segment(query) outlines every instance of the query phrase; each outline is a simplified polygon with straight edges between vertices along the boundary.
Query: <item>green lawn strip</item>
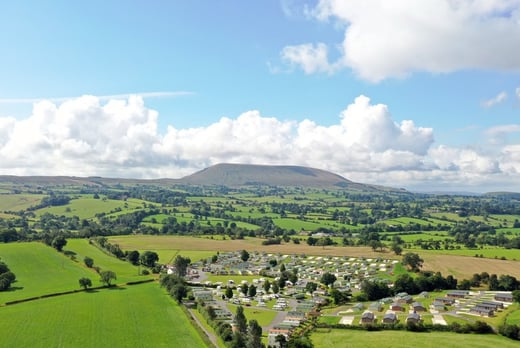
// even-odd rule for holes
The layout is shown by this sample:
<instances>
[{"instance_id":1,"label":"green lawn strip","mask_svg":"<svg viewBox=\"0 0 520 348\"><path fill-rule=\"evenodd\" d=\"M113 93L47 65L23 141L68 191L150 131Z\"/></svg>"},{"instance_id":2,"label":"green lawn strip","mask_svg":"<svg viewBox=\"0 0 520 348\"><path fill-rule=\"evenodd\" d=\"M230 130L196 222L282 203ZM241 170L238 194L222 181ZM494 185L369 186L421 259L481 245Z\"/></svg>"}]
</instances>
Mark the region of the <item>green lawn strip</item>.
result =
<instances>
[{"instance_id":1,"label":"green lawn strip","mask_svg":"<svg viewBox=\"0 0 520 348\"><path fill-rule=\"evenodd\" d=\"M264 327L269 325L275 318L278 312L268 309L263 309L243 306L245 315L248 321L254 319L258 322L260 326ZM229 310L235 315L238 306L228 303L227 305Z\"/></svg>"},{"instance_id":2,"label":"green lawn strip","mask_svg":"<svg viewBox=\"0 0 520 348\"><path fill-rule=\"evenodd\" d=\"M515 324L516 325L520 325L520 304L514 304L510 306L511 310L508 314L506 318L506 323L511 325Z\"/></svg>"},{"instance_id":3,"label":"green lawn strip","mask_svg":"<svg viewBox=\"0 0 520 348\"><path fill-rule=\"evenodd\" d=\"M0 317L10 319L2 322L2 329L10 333L2 338L2 346L9 347L159 347L205 347L204 342L192 326L178 305L155 283L149 283L121 288L97 290L92 292L83 292L0 308Z\"/></svg>"},{"instance_id":4,"label":"green lawn strip","mask_svg":"<svg viewBox=\"0 0 520 348\"><path fill-rule=\"evenodd\" d=\"M207 322L205 318L195 309L194 309L192 313L199 321L205 329L209 332L213 334L217 337L217 343L219 348L226 348L226 346L223 340ZM195 322L194 325L198 325Z\"/></svg>"},{"instance_id":5,"label":"green lawn strip","mask_svg":"<svg viewBox=\"0 0 520 348\"><path fill-rule=\"evenodd\" d=\"M90 244L87 239L68 239L67 244L64 248L65 251L70 251L76 253L75 256L80 264L84 266L83 261L85 256L91 257L94 261L94 266L98 266L103 270L110 270L116 273L117 277L117 284L131 281L147 279L137 273L144 268L131 265L129 262L115 258L115 257L107 254L94 245ZM94 284L98 284L99 277L96 273L92 273L92 279Z\"/></svg>"},{"instance_id":6,"label":"green lawn strip","mask_svg":"<svg viewBox=\"0 0 520 348\"><path fill-rule=\"evenodd\" d=\"M402 330L396 331L376 331L352 330L330 329L317 329L311 335L311 339L316 348L325 347L343 347L347 341L349 348L362 348L378 346L378 347L393 348L410 347L433 348L441 347L448 348L470 347L475 348L483 348L494 347L509 348L518 347L518 342L506 338L498 335L459 334L446 332L415 333Z\"/></svg>"},{"instance_id":7,"label":"green lawn strip","mask_svg":"<svg viewBox=\"0 0 520 348\"><path fill-rule=\"evenodd\" d=\"M10 290L0 293L0 303L54 293L78 289L79 287L78 280L83 277L87 277L92 279L95 286L99 285L97 281L99 277L93 270L89 270L81 264L73 261L63 254L58 252L54 249L38 242L32 242L28 243L18 243L0 244L0 256L8 265L17 278Z\"/></svg>"}]
</instances>

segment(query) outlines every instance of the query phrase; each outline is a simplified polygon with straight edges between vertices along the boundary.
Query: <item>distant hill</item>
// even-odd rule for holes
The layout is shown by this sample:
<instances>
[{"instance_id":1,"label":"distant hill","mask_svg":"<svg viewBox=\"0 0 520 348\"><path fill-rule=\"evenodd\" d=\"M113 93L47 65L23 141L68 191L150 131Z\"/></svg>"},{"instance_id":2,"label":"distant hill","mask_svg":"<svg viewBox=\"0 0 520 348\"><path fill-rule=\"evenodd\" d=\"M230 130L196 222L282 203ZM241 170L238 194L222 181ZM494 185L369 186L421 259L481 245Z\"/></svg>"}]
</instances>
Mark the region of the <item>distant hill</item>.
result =
<instances>
[{"instance_id":1,"label":"distant hill","mask_svg":"<svg viewBox=\"0 0 520 348\"><path fill-rule=\"evenodd\" d=\"M124 185L157 185L161 186L182 185L223 186L231 187L254 186L284 186L312 188L343 189L366 192L394 192L409 193L405 190L374 185L370 185L353 182L339 175L324 170L300 166L284 165L222 164L217 164L180 179L133 179L90 177L56 176L20 176L0 175L0 183L4 183L34 187L45 186L111 186L119 184Z\"/></svg>"},{"instance_id":2,"label":"distant hill","mask_svg":"<svg viewBox=\"0 0 520 348\"><path fill-rule=\"evenodd\" d=\"M178 180L184 184L203 185L218 185L230 187L235 187L255 185L306 187L337 189L341 188L365 191L396 190L387 188L370 185L355 183L339 175L324 170L300 166L282 165L264 165L242 164L217 164Z\"/></svg>"}]
</instances>

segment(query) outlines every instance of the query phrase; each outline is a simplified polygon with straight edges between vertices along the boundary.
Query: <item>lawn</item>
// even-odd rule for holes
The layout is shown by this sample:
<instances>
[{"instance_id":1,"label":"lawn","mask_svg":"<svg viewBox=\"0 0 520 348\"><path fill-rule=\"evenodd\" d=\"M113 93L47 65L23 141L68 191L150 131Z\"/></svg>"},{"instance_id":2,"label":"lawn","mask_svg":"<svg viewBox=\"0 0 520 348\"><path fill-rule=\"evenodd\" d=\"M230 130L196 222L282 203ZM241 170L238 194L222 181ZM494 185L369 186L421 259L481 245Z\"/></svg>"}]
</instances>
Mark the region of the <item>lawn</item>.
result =
<instances>
[{"instance_id":1,"label":"lawn","mask_svg":"<svg viewBox=\"0 0 520 348\"><path fill-rule=\"evenodd\" d=\"M3 335L1 345L5 347L202 347L206 345L178 305L155 282L122 288L106 289L89 292L83 292L8 306L0 308L0 317L10 319L2 321L2 330L10 334Z\"/></svg>"},{"instance_id":2,"label":"lawn","mask_svg":"<svg viewBox=\"0 0 520 348\"><path fill-rule=\"evenodd\" d=\"M397 348L408 347L435 348L439 347L448 348L470 347L475 348L483 348L494 347L509 348L518 347L518 342L496 335L459 334L446 332L416 333L405 331L381 331L373 332L357 330L319 329L311 334L311 339L316 348L325 347L345 347L347 341L349 348L363 348L375 346L389 348Z\"/></svg>"},{"instance_id":3,"label":"lawn","mask_svg":"<svg viewBox=\"0 0 520 348\"><path fill-rule=\"evenodd\" d=\"M29 243L18 243L0 244L0 257L5 261L17 278L16 282L12 284L11 290L0 293L0 303L52 293L77 289L79 288L78 279L82 277L87 277L93 280L94 285L101 285L98 281L99 277L94 271L83 266L83 264L74 262L63 254L58 252L54 249L38 242L33 242Z\"/></svg>"},{"instance_id":4,"label":"lawn","mask_svg":"<svg viewBox=\"0 0 520 348\"><path fill-rule=\"evenodd\" d=\"M269 325L273 321L276 316L278 312L272 310L248 307L243 307L244 311L244 315L245 315L248 321L252 319L256 319L260 326L265 327ZM234 315L235 314L238 306L231 304L226 305Z\"/></svg>"}]
</instances>

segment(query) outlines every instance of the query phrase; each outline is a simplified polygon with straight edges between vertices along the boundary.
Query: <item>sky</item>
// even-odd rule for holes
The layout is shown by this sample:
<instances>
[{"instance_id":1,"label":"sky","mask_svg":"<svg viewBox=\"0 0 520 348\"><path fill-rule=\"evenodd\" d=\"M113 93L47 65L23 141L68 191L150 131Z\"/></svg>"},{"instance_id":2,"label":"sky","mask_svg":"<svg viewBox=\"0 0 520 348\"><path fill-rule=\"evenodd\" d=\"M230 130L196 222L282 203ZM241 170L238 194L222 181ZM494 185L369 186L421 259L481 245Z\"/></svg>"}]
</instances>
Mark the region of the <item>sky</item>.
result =
<instances>
[{"instance_id":1,"label":"sky","mask_svg":"<svg viewBox=\"0 0 520 348\"><path fill-rule=\"evenodd\" d=\"M403 188L413 191L520 192L520 0L237 0L143 1L139 0L83 1L20 1L5 1L0 4L0 175L61 175L136 178L178 178L218 163L238 163L309 166L331 171L354 181Z\"/></svg>"}]
</instances>

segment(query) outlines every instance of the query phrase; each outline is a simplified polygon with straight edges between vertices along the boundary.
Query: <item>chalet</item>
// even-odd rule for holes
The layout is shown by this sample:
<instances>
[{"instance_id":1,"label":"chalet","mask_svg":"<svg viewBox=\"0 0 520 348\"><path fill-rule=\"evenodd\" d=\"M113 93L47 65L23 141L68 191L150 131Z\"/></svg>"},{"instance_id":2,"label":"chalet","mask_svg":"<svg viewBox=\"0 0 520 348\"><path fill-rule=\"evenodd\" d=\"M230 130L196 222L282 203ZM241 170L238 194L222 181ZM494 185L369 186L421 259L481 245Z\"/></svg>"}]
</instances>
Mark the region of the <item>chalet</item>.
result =
<instances>
[{"instance_id":1,"label":"chalet","mask_svg":"<svg viewBox=\"0 0 520 348\"><path fill-rule=\"evenodd\" d=\"M370 324L374 323L375 319L375 317L374 313L370 312L371 311L367 311L362 314L360 323L363 324Z\"/></svg>"},{"instance_id":2,"label":"chalet","mask_svg":"<svg viewBox=\"0 0 520 348\"><path fill-rule=\"evenodd\" d=\"M420 322L421 318L419 314L415 312L413 312L408 315L406 319L406 323L414 323L416 324Z\"/></svg>"},{"instance_id":3,"label":"chalet","mask_svg":"<svg viewBox=\"0 0 520 348\"><path fill-rule=\"evenodd\" d=\"M395 302L390 305L390 309L393 311L403 311L405 310L404 305L400 303Z\"/></svg>"},{"instance_id":4,"label":"chalet","mask_svg":"<svg viewBox=\"0 0 520 348\"><path fill-rule=\"evenodd\" d=\"M497 311L498 307L494 304L484 303L479 303L475 305L475 307L484 309L486 310Z\"/></svg>"},{"instance_id":5,"label":"chalet","mask_svg":"<svg viewBox=\"0 0 520 348\"><path fill-rule=\"evenodd\" d=\"M493 306L495 311L499 309L503 309L504 307L503 303L502 302L490 301L483 301L482 304L484 305Z\"/></svg>"},{"instance_id":6,"label":"chalet","mask_svg":"<svg viewBox=\"0 0 520 348\"><path fill-rule=\"evenodd\" d=\"M445 308L445 304L442 302L436 300L432 303L431 307L435 310L439 311L443 311L447 308Z\"/></svg>"},{"instance_id":7,"label":"chalet","mask_svg":"<svg viewBox=\"0 0 520 348\"><path fill-rule=\"evenodd\" d=\"M417 296L420 298L429 298L429 292L425 291L423 291Z\"/></svg>"},{"instance_id":8,"label":"chalet","mask_svg":"<svg viewBox=\"0 0 520 348\"><path fill-rule=\"evenodd\" d=\"M382 310L383 306L380 302L374 302L370 304L368 308L371 311L380 312Z\"/></svg>"},{"instance_id":9,"label":"chalet","mask_svg":"<svg viewBox=\"0 0 520 348\"><path fill-rule=\"evenodd\" d=\"M405 295L401 297L397 297L395 300L399 303L404 304L408 304L412 302L413 300L412 296L408 295Z\"/></svg>"},{"instance_id":10,"label":"chalet","mask_svg":"<svg viewBox=\"0 0 520 348\"><path fill-rule=\"evenodd\" d=\"M289 320L297 320L301 322L301 321L305 321L306 317L305 318L305 313L300 311L289 311L286 316L285 318Z\"/></svg>"},{"instance_id":11,"label":"chalet","mask_svg":"<svg viewBox=\"0 0 520 348\"><path fill-rule=\"evenodd\" d=\"M421 304L423 303L417 302L413 302L411 306L415 312L424 311L426 311L426 308Z\"/></svg>"},{"instance_id":12,"label":"chalet","mask_svg":"<svg viewBox=\"0 0 520 348\"><path fill-rule=\"evenodd\" d=\"M469 291L463 290L454 290L449 292L445 295L448 297L455 298L466 298L467 295L469 295Z\"/></svg>"},{"instance_id":13,"label":"chalet","mask_svg":"<svg viewBox=\"0 0 520 348\"><path fill-rule=\"evenodd\" d=\"M352 308L353 310L358 311L362 310L364 309L364 305L361 303L356 303Z\"/></svg>"},{"instance_id":14,"label":"chalet","mask_svg":"<svg viewBox=\"0 0 520 348\"><path fill-rule=\"evenodd\" d=\"M435 298L434 302L438 302L442 303L446 305L453 305L455 301L453 298L447 297L444 297L440 298Z\"/></svg>"},{"instance_id":15,"label":"chalet","mask_svg":"<svg viewBox=\"0 0 520 348\"><path fill-rule=\"evenodd\" d=\"M508 302L513 302L513 297L511 292L508 292L504 293L496 293L494 297L495 301Z\"/></svg>"},{"instance_id":16,"label":"chalet","mask_svg":"<svg viewBox=\"0 0 520 348\"><path fill-rule=\"evenodd\" d=\"M395 324L397 321L397 315L393 312L388 312L383 316L382 323L385 324Z\"/></svg>"},{"instance_id":17,"label":"chalet","mask_svg":"<svg viewBox=\"0 0 520 348\"><path fill-rule=\"evenodd\" d=\"M469 312L477 315L490 317L494 315L494 310L476 306L472 308L471 308Z\"/></svg>"}]
</instances>

